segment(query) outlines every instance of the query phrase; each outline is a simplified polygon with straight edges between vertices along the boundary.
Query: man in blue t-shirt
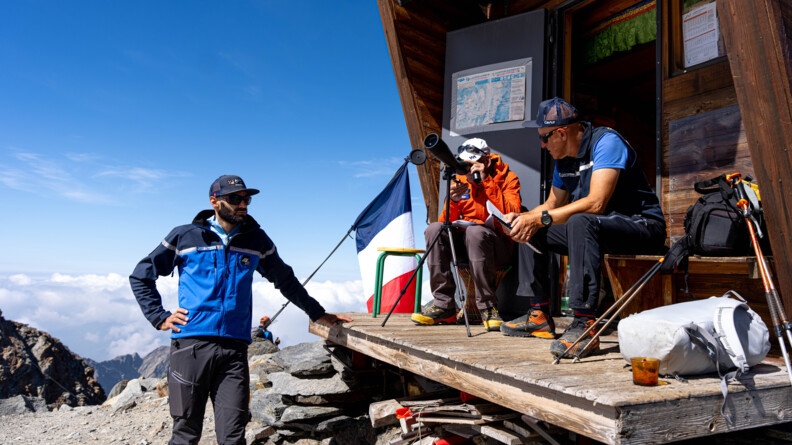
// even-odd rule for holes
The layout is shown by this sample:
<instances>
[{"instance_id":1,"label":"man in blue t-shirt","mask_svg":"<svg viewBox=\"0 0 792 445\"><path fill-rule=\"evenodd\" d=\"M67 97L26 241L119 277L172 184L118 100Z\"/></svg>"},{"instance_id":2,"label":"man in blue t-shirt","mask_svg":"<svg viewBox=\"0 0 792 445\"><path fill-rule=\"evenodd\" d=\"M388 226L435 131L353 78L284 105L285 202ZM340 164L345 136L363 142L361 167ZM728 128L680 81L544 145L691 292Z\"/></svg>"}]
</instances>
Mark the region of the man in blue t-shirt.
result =
<instances>
[{"instance_id":1,"label":"man in blue t-shirt","mask_svg":"<svg viewBox=\"0 0 792 445\"><path fill-rule=\"evenodd\" d=\"M556 357L560 356L595 322L600 291L601 264L604 253L640 254L659 253L665 245L666 223L658 199L638 164L636 153L625 139L614 130L606 127L593 128L591 123L581 120L576 109L564 100L558 97L541 102L535 121L527 122L523 126L537 128L541 145L555 161L551 191L546 201L528 212L506 215L512 226L511 237L522 244L529 240L543 255L520 244L518 295L530 297L531 309L528 314L501 325L501 331L506 335L554 339L550 349ZM569 264L569 308L575 312L572 322L560 338L555 339L555 327L549 312L549 281L548 260L550 251L568 256ZM599 350L596 327L564 356L570 358L585 350L581 358Z\"/></svg>"}]
</instances>

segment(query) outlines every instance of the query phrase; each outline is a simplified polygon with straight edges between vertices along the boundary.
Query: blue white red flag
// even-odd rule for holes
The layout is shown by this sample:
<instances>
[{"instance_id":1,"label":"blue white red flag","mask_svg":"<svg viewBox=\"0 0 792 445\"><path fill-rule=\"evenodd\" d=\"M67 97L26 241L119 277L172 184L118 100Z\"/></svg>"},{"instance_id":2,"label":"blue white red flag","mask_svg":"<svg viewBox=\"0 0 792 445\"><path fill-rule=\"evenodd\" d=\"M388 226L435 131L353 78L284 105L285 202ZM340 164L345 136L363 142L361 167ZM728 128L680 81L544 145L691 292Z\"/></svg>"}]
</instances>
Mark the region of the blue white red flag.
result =
<instances>
[{"instance_id":1,"label":"blue white red flag","mask_svg":"<svg viewBox=\"0 0 792 445\"><path fill-rule=\"evenodd\" d=\"M368 312L372 311L377 259L381 253L377 248L384 247L415 248L412 218L408 169L406 161L384 189L367 207L358 217L353 226L355 231L356 245L365 295L368 297L367 304ZM380 312L389 312L417 266L417 262L414 256L389 256L384 264L383 283ZM415 280L414 278L393 312L412 313L414 308Z\"/></svg>"}]
</instances>

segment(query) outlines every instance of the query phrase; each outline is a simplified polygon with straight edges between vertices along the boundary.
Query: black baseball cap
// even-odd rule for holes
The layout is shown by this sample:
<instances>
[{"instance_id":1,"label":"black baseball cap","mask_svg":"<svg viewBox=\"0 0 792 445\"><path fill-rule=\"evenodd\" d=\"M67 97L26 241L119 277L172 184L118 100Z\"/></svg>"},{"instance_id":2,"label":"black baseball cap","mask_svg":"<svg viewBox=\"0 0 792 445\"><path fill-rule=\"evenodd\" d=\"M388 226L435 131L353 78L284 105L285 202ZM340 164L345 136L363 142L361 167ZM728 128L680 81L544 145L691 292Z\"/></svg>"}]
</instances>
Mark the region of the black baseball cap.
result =
<instances>
[{"instance_id":1,"label":"black baseball cap","mask_svg":"<svg viewBox=\"0 0 792 445\"><path fill-rule=\"evenodd\" d=\"M239 192L246 192L251 196L259 193L259 189L247 188L243 180L239 176L233 175L222 175L211 184L209 196L221 196Z\"/></svg>"},{"instance_id":2,"label":"black baseball cap","mask_svg":"<svg viewBox=\"0 0 792 445\"><path fill-rule=\"evenodd\" d=\"M554 98L543 101L539 104L536 115L536 121L527 121L523 123L523 127L534 128L556 127L571 124L580 120L576 108L563 99L555 96Z\"/></svg>"}]
</instances>

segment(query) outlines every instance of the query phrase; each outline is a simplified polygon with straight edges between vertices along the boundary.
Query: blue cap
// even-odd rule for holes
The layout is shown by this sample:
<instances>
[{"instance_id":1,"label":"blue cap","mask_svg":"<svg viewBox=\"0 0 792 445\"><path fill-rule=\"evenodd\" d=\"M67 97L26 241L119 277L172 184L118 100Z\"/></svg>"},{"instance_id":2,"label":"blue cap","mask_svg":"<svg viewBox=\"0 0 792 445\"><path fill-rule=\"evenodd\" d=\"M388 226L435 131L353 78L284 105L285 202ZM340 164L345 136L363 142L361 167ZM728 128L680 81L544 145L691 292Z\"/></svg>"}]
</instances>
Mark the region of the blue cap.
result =
<instances>
[{"instance_id":1,"label":"blue cap","mask_svg":"<svg viewBox=\"0 0 792 445\"><path fill-rule=\"evenodd\" d=\"M249 196L251 196L259 193L259 189L247 188L243 180L239 176L233 175L223 175L214 181L210 187L209 196L221 196L239 192L247 192Z\"/></svg>"},{"instance_id":2,"label":"blue cap","mask_svg":"<svg viewBox=\"0 0 792 445\"><path fill-rule=\"evenodd\" d=\"M523 127L534 128L540 128L561 126L580 121L577 110L563 99L555 96L554 98L543 101L539 104L536 115L536 121L527 121L523 123Z\"/></svg>"}]
</instances>

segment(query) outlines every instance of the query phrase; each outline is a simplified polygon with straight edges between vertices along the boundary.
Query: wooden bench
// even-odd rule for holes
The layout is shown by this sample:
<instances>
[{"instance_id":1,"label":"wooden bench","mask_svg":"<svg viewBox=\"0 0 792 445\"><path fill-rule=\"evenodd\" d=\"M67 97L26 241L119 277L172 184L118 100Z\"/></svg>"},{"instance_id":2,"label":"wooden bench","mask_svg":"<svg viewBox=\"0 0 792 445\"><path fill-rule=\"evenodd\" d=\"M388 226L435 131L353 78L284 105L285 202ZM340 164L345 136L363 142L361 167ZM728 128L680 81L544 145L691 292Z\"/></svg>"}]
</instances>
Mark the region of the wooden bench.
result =
<instances>
[{"instance_id":1,"label":"wooden bench","mask_svg":"<svg viewBox=\"0 0 792 445\"><path fill-rule=\"evenodd\" d=\"M689 300L693 297L698 298L706 298L714 295L719 296L729 290L734 290L745 298L754 310L760 314L765 322L769 325L771 321L767 307L763 285L755 257L713 257L689 256L689 275L687 285L691 295L687 295L682 291L686 288L684 272L676 270L670 274L657 273L646 285L639 295L622 311L621 317L647 309ZM604 271L610 283L615 299L619 298L643 276L663 256L655 255L606 255L604 259ZM773 269L772 257L766 257L772 273Z\"/></svg>"}]
</instances>

